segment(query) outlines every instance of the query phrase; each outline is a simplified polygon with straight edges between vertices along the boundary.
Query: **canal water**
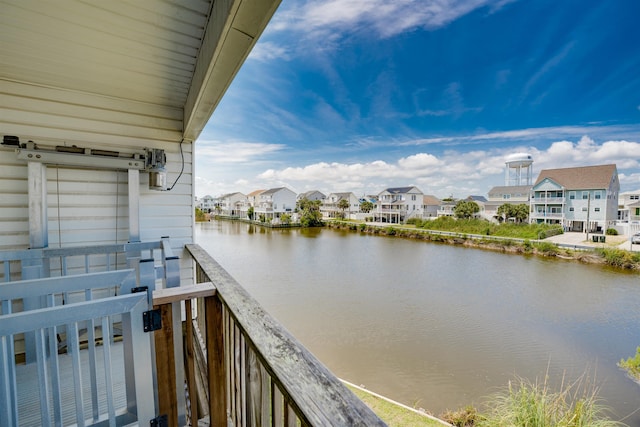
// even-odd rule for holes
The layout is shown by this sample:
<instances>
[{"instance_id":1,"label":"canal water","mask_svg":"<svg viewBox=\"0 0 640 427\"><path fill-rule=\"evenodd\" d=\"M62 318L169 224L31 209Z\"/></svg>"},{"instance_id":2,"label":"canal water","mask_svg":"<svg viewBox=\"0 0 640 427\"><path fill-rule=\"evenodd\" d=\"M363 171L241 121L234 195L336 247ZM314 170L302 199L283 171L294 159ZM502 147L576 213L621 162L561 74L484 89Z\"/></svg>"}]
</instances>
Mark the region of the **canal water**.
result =
<instances>
[{"instance_id":1,"label":"canal water","mask_svg":"<svg viewBox=\"0 0 640 427\"><path fill-rule=\"evenodd\" d=\"M469 404L480 405L484 398L519 377L542 383L547 376L553 386L583 378L582 382L598 388L599 394L614 411L614 417L631 426L640 426L640 387L615 365L620 359L633 356L640 343L640 275L562 260L502 254L490 251L327 229L268 229L239 222L215 221L196 225L196 240L276 318L339 377L411 406L422 407L435 414Z\"/></svg>"}]
</instances>

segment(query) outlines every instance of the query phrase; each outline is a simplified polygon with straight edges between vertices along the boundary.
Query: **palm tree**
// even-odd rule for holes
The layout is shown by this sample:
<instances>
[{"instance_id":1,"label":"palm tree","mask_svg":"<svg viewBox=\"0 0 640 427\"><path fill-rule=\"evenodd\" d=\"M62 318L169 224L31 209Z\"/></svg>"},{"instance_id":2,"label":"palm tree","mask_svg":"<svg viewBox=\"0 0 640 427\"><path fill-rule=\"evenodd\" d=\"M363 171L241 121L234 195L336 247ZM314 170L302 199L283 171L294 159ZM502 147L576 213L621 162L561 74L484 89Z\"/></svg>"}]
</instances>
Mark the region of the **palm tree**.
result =
<instances>
[{"instance_id":1,"label":"palm tree","mask_svg":"<svg viewBox=\"0 0 640 427\"><path fill-rule=\"evenodd\" d=\"M339 201L337 206L342 210L342 217L345 218L345 213L344 215L345 210L349 208L350 206L350 204L348 200L343 198Z\"/></svg>"}]
</instances>

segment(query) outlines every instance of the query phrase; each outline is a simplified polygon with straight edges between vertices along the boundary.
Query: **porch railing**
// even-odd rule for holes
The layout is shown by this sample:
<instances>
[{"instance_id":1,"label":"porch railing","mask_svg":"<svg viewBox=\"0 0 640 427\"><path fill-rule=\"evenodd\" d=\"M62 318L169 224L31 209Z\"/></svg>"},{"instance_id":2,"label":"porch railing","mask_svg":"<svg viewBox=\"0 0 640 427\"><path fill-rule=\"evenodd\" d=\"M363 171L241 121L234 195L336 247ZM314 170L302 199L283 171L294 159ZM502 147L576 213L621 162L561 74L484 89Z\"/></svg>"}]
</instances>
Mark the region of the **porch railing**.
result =
<instances>
[{"instance_id":1,"label":"porch railing","mask_svg":"<svg viewBox=\"0 0 640 427\"><path fill-rule=\"evenodd\" d=\"M223 269L198 244L186 245L186 251L192 259L197 283L184 283L176 288L174 268L178 260L172 255L165 242L148 244L151 250L161 249L161 265L143 262L123 263L135 268L121 271L82 272L75 275L15 281L0 284L2 311L0 318L0 410L0 426L20 426L20 385L16 378L18 367L15 362L13 345L16 334L29 332L34 335L35 362L27 366L38 374L40 411L34 425L117 425L133 422L156 425L194 425L206 419L211 426L383 426L383 422L287 331L279 324ZM19 298L45 299L45 306L19 311L13 309ZM118 288L116 294L93 299L97 288ZM117 317L121 326L122 343L116 342L113 326ZM124 398L116 396L115 377L122 379ZM98 254L98 247L68 250L75 253ZM86 297L70 303L66 297L75 291ZM144 283L150 284L148 292L130 293L132 286L141 289ZM65 335L66 349L59 349L60 335ZM75 407L71 422L62 414ZM162 289L152 290L157 281L163 281ZM65 378L72 381L70 386L62 385ZM62 273L64 261L55 267ZM73 393L71 398L65 398L65 391ZM9 269L8 277L19 273ZM80 366L88 359L89 368ZM144 318L155 320L144 325ZM123 359L116 363L114 354ZM82 341L88 349L81 351ZM68 258L62 251L55 254Z\"/></svg>"},{"instance_id":2,"label":"porch railing","mask_svg":"<svg viewBox=\"0 0 640 427\"><path fill-rule=\"evenodd\" d=\"M215 412L210 413L211 425L254 426L381 426L385 425L371 410L350 391L320 362L268 313L205 251L198 244L185 245L195 262L197 282L210 282L216 287L216 297L208 302L206 312L214 312L213 318L198 317L194 324L199 332L215 345L207 348L207 354L215 350L214 369L209 365L208 379L216 382L217 403L210 405ZM203 308L200 302L199 311Z\"/></svg>"}]
</instances>

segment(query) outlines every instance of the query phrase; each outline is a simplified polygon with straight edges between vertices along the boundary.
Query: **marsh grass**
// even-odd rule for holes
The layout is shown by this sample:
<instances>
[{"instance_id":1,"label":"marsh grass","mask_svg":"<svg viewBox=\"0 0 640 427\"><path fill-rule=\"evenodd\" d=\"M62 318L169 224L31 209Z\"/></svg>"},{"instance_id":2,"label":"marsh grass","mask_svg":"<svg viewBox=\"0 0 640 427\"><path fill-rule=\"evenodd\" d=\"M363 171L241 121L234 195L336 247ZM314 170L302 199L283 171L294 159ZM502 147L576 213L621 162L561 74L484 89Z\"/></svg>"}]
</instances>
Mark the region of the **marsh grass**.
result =
<instances>
[{"instance_id":1,"label":"marsh grass","mask_svg":"<svg viewBox=\"0 0 640 427\"><path fill-rule=\"evenodd\" d=\"M625 425L607 418L608 409L601 404L597 394L598 388L584 376L570 384L563 383L558 391L553 391L547 379L542 383L521 379L509 383L507 389L490 397L487 403L487 409L475 425L482 427L581 427L616 427Z\"/></svg>"},{"instance_id":2,"label":"marsh grass","mask_svg":"<svg viewBox=\"0 0 640 427\"><path fill-rule=\"evenodd\" d=\"M640 346L636 348L636 353L634 357L630 357L626 360L622 359L618 364L618 366L625 370L630 376L640 383Z\"/></svg>"}]
</instances>

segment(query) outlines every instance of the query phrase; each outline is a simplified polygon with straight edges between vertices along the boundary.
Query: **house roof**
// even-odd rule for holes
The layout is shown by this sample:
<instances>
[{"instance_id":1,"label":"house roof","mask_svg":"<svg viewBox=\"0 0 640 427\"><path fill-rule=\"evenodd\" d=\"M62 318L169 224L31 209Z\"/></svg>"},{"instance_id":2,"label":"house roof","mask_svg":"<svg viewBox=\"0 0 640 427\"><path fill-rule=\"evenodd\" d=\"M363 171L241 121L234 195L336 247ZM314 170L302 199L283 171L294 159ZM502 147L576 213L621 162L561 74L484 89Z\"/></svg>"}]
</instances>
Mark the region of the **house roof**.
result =
<instances>
[{"instance_id":1,"label":"house roof","mask_svg":"<svg viewBox=\"0 0 640 427\"><path fill-rule=\"evenodd\" d=\"M489 195L497 193L500 194L528 194L532 187L531 185L525 185L521 186L496 186L491 189L488 193Z\"/></svg>"},{"instance_id":2,"label":"house roof","mask_svg":"<svg viewBox=\"0 0 640 427\"><path fill-rule=\"evenodd\" d=\"M331 193L330 196L333 195L337 196L340 199L350 199L351 194L352 195L356 196L351 192L341 192L339 193Z\"/></svg>"},{"instance_id":3,"label":"house roof","mask_svg":"<svg viewBox=\"0 0 640 427\"><path fill-rule=\"evenodd\" d=\"M282 190L287 190L292 191L285 187L279 187L277 188L273 188L262 192L260 195L271 195L276 193Z\"/></svg>"},{"instance_id":4,"label":"house roof","mask_svg":"<svg viewBox=\"0 0 640 427\"><path fill-rule=\"evenodd\" d=\"M0 57L3 63L0 78L2 92L30 103L27 111L15 106L14 119L3 122L3 133L37 141L42 139L117 144L134 147L146 147L153 141L195 141L279 4L280 0L222 2L211 0L157 0L137 1L117 0L86 2L82 0L50 1L22 1L0 0Z\"/></svg>"},{"instance_id":5,"label":"house roof","mask_svg":"<svg viewBox=\"0 0 640 427\"><path fill-rule=\"evenodd\" d=\"M221 196L220 195L220 199L222 199L229 198L233 196L238 195L244 196L245 195L239 192L231 192L233 193L228 193Z\"/></svg>"},{"instance_id":6,"label":"house roof","mask_svg":"<svg viewBox=\"0 0 640 427\"><path fill-rule=\"evenodd\" d=\"M384 190L386 191L393 194L402 194L407 193L414 189L421 191L414 186L409 186L407 187L400 187L388 188Z\"/></svg>"},{"instance_id":7,"label":"house roof","mask_svg":"<svg viewBox=\"0 0 640 427\"><path fill-rule=\"evenodd\" d=\"M473 195L471 195L467 197L467 200L470 200L478 202L486 203L487 201L487 199L483 196Z\"/></svg>"},{"instance_id":8,"label":"house roof","mask_svg":"<svg viewBox=\"0 0 640 427\"><path fill-rule=\"evenodd\" d=\"M423 204L426 205L439 205L441 204L441 200L436 197L432 195L424 195L423 198Z\"/></svg>"},{"instance_id":9,"label":"house roof","mask_svg":"<svg viewBox=\"0 0 640 427\"><path fill-rule=\"evenodd\" d=\"M323 193L318 190L313 190L305 192L299 194L299 198L304 198L313 195L314 193L318 193L319 194L323 197L327 197Z\"/></svg>"},{"instance_id":10,"label":"house roof","mask_svg":"<svg viewBox=\"0 0 640 427\"><path fill-rule=\"evenodd\" d=\"M254 197L259 195L265 191L266 190L261 189L260 190L256 190L249 193L248 196L249 197Z\"/></svg>"},{"instance_id":11,"label":"house roof","mask_svg":"<svg viewBox=\"0 0 640 427\"><path fill-rule=\"evenodd\" d=\"M567 168L542 170L539 175L534 185L534 187L546 179L550 179L559 184L566 189L608 189L613 175L617 175L617 169L615 164L609 164L607 165L590 166Z\"/></svg>"}]
</instances>

